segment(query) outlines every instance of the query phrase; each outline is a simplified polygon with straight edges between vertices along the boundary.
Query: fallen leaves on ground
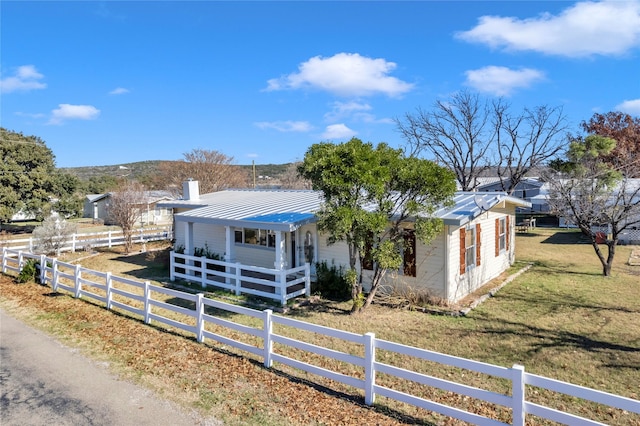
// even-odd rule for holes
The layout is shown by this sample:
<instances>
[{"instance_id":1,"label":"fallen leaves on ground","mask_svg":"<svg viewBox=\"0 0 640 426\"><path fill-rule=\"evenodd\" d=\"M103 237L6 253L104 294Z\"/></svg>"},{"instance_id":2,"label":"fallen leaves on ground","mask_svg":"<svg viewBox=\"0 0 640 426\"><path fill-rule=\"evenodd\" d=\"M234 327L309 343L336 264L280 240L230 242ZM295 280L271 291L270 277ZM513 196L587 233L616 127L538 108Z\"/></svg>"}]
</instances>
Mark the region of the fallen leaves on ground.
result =
<instances>
[{"instance_id":1,"label":"fallen leaves on ground","mask_svg":"<svg viewBox=\"0 0 640 426\"><path fill-rule=\"evenodd\" d=\"M140 320L108 310L95 304L75 299L70 295L51 292L50 288L34 284L15 284L10 276L0 276L0 295L5 309L16 316L55 335L68 345L79 347L96 359L110 362L124 378L135 379L144 385L151 387L162 396L190 407L200 407L208 415L220 417L231 424L254 424L262 419L269 424L311 425L364 425L434 424L426 420L380 406L370 407L365 405L360 395L337 392L280 370L264 368L260 360L249 354L227 351L215 344L199 344L192 338L159 327L146 325ZM439 424L461 424L451 420L440 420Z\"/></svg>"}]
</instances>

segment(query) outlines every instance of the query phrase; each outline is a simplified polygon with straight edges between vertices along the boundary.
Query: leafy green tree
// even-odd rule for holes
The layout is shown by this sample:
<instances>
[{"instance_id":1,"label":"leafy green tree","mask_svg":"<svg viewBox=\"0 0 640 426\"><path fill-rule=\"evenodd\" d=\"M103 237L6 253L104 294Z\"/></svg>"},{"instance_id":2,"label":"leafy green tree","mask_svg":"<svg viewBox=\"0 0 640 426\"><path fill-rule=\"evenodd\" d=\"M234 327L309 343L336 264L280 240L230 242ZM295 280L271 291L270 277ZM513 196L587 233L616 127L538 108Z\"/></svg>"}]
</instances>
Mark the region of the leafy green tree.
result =
<instances>
[{"instance_id":1,"label":"leafy green tree","mask_svg":"<svg viewBox=\"0 0 640 426\"><path fill-rule=\"evenodd\" d=\"M82 183L82 188L85 194L103 194L112 191L116 190L121 184L121 180L117 177L108 175L101 175L99 176L92 176L87 180Z\"/></svg>"},{"instance_id":2,"label":"leafy green tree","mask_svg":"<svg viewBox=\"0 0 640 426\"><path fill-rule=\"evenodd\" d=\"M370 305L384 277L389 270L396 270L402 267L405 236L412 232L424 243L431 241L442 227L442 222L430 216L436 208L450 201L455 191L455 177L452 172L430 161L406 156L401 149L393 149L383 142L375 146L355 138L347 142L339 144L325 142L311 145L298 169L301 176L312 181L313 189L323 191L324 202L318 217L318 228L328 236L328 243L345 242L348 248L349 266L346 279L352 284L353 312L358 312ZM370 291L365 299L363 292L363 278L362 267L365 262L374 264ZM413 230L405 229L413 222Z\"/></svg>"},{"instance_id":3,"label":"leafy green tree","mask_svg":"<svg viewBox=\"0 0 640 426\"><path fill-rule=\"evenodd\" d=\"M2 160L0 164L0 223L8 222L18 212L30 213L41 219L45 217L55 205L56 200L74 193L73 182L65 177L56 169L54 156L43 140L36 136L30 136L0 128L0 156Z\"/></svg>"},{"instance_id":4,"label":"leafy green tree","mask_svg":"<svg viewBox=\"0 0 640 426\"><path fill-rule=\"evenodd\" d=\"M550 185L549 202L552 211L559 216L564 217L575 223L584 235L588 237L602 265L604 276L610 276L616 248L620 235L623 231L640 223L640 185L635 184L624 175L623 171L629 168L624 164L619 168L612 165L609 159L616 146L616 140L598 135L590 135L585 138L573 140L570 144L567 154L567 161L556 160L553 165L558 172L546 178ZM606 257L600 247L599 240L604 242L607 248ZM601 231L603 226L609 230L606 234Z\"/></svg>"}]
</instances>

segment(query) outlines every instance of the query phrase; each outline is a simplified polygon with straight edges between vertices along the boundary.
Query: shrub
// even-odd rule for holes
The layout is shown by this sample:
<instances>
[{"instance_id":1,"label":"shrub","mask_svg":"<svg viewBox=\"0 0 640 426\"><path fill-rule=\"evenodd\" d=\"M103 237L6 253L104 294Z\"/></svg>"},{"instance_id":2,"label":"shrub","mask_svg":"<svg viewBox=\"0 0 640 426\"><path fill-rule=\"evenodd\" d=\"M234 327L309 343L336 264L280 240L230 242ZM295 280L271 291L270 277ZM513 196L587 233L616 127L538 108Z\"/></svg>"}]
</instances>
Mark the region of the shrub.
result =
<instances>
[{"instance_id":1,"label":"shrub","mask_svg":"<svg viewBox=\"0 0 640 426\"><path fill-rule=\"evenodd\" d=\"M321 294L324 298L343 301L351 299L351 287L345 278L344 268L341 266L339 267L332 263L330 267L325 260L316 264L316 271L317 279L312 288L312 292Z\"/></svg>"},{"instance_id":2,"label":"shrub","mask_svg":"<svg viewBox=\"0 0 640 426\"><path fill-rule=\"evenodd\" d=\"M15 280L19 283L35 282L37 277L38 271L38 264L40 263L33 259L28 259L23 265L22 269Z\"/></svg>"}]
</instances>

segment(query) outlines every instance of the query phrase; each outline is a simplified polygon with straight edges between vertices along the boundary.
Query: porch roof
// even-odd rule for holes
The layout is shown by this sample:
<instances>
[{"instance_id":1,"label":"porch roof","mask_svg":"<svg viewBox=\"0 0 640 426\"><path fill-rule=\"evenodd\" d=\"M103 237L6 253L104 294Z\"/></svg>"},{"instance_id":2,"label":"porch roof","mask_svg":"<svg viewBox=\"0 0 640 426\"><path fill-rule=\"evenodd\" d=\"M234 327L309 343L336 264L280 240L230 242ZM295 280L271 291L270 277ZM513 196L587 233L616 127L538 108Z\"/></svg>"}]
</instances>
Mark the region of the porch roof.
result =
<instances>
[{"instance_id":1,"label":"porch roof","mask_svg":"<svg viewBox=\"0 0 640 426\"><path fill-rule=\"evenodd\" d=\"M213 193L207 201L209 205L174 215L177 221L213 224L238 227L266 229L277 231L290 232L305 224L315 222L316 218L315 213L319 210L322 203L321 193L307 190L227 190Z\"/></svg>"},{"instance_id":2,"label":"porch roof","mask_svg":"<svg viewBox=\"0 0 640 426\"><path fill-rule=\"evenodd\" d=\"M315 213L320 210L323 201L322 192L306 190L228 190L212 193L207 206L174 215L176 222L204 223L238 227L265 229L290 232L307 223L312 223L317 220ZM531 203L516 197L506 195L504 192L457 192L454 197L453 206L439 208L434 215L442 219L446 225L462 226L471 221L486 211L509 203L517 207L531 207Z\"/></svg>"},{"instance_id":3,"label":"porch roof","mask_svg":"<svg viewBox=\"0 0 640 426\"><path fill-rule=\"evenodd\" d=\"M511 204L517 207L531 207L531 203L516 197L510 196L503 192L457 192L454 197L452 207L443 207L435 211L434 216L441 218L446 225L462 226L472 221L483 213L496 207L507 204Z\"/></svg>"}]
</instances>

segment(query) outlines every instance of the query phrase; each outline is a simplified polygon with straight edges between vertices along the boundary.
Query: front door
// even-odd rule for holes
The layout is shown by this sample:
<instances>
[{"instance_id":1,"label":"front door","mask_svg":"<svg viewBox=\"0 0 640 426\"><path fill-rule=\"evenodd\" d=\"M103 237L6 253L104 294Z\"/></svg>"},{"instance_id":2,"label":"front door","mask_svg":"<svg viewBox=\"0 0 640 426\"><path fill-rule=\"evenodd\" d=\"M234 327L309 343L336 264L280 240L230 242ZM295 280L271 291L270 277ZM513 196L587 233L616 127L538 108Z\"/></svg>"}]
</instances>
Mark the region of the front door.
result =
<instances>
[{"instance_id":1,"label":"front door","mask_svg":"<svg viewBox=\"0 0 640 426\"><path fill-rule=\"evenodd\" d=\"M293 268L298 266L296 262L297 262L296 255L296 233L297 232L293 231L290 233L291 237L291 243L290 247L291 249L290 251L291 255L290 268Z\"/></svg>"}]
</instances>

